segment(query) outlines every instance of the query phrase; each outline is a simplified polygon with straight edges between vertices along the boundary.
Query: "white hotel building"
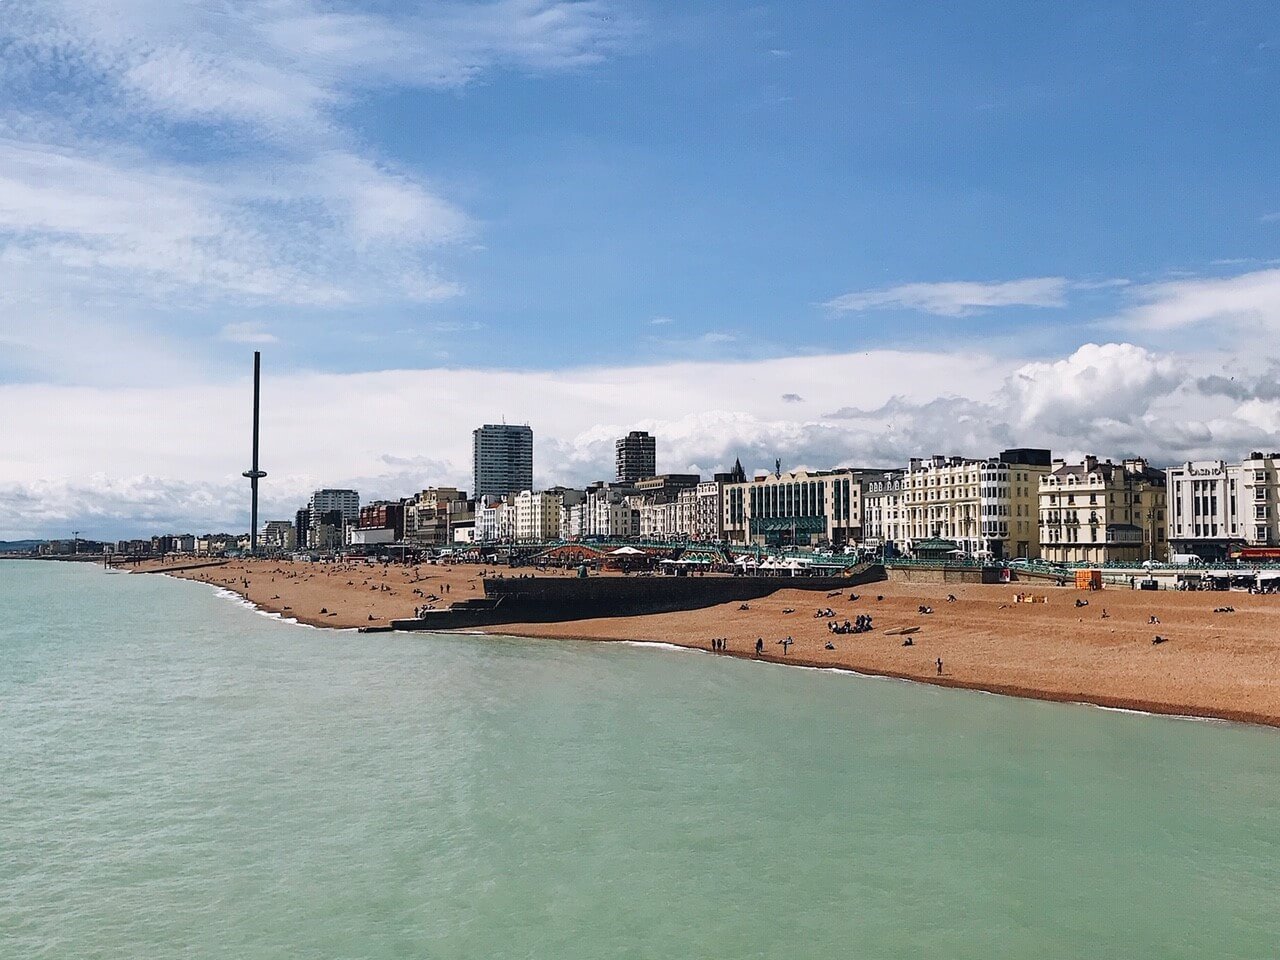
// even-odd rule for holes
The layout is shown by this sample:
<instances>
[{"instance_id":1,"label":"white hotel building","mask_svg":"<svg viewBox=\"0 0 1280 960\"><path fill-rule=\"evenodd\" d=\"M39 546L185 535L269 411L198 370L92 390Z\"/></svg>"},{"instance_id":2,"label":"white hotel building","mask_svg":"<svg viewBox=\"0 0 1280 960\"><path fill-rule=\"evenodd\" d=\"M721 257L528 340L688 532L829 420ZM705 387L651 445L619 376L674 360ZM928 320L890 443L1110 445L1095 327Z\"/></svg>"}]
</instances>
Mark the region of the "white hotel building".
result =
<instances>
[{"instance_id":1,"label":"white hotel building","mask_svg":"<svg viewBox=\"0 0 1280 960\"><path fill-rule=\"evenodd\" d=\"M1172 552L1179 554L1194 554L1206 560L1223 559L1232 545L1265 546L1280 545L1280 455L1255 452L1239 464L1229 464L1224 461L1189 461L1168 470L1168 535Z\"/></svg>"}]
</instances>

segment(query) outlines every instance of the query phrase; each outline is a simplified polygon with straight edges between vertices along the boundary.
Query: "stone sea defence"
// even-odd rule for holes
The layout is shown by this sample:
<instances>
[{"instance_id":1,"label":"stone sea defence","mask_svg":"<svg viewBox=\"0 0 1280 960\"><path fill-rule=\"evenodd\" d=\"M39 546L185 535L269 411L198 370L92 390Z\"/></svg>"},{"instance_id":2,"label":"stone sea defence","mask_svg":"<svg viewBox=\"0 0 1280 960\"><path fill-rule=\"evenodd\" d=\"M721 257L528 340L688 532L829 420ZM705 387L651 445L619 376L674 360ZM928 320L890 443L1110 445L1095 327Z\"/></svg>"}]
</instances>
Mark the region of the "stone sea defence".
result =
<instances>
[{"instance_id":1,"label":"stone sea defence","mask_svg":"<svg viewBox=\"0 0 1280 960\"><path fill-rule=\"evenodd\" d=\"M699 609L726 603L751 601L784 589L834 591L884 579L884 569L878 564L850 569L846 575L827 577L726 576L548 577L505 577L484 579L485 597L461 601L446 609L426 611L421 618L391 621L392 630L455 630L511 623L557 622L608 617L627 617Z\"/></svg>"}]
</instances>

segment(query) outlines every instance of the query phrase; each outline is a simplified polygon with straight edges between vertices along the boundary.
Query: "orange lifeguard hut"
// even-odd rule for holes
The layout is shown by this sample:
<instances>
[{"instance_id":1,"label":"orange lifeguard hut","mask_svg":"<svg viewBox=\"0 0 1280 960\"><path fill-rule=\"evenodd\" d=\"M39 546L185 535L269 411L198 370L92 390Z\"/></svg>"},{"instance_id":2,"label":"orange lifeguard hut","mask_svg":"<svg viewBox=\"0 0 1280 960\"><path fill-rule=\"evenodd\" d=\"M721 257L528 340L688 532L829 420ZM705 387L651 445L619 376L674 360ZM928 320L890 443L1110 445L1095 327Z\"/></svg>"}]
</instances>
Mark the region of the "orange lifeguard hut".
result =
<instances>
[{"instance_id":1,"label":"orange lifeguard hut","mask_svg":"<svg viewBox=\"0 0 1280 960\"><path fill-rule=\"evenodd\" d=\"M1103 588L1102 571L1098 569L1083 569L1075 571L1075 585L1077 589L1084 590L1100 590Z\"/></svg>"}]
</instances>

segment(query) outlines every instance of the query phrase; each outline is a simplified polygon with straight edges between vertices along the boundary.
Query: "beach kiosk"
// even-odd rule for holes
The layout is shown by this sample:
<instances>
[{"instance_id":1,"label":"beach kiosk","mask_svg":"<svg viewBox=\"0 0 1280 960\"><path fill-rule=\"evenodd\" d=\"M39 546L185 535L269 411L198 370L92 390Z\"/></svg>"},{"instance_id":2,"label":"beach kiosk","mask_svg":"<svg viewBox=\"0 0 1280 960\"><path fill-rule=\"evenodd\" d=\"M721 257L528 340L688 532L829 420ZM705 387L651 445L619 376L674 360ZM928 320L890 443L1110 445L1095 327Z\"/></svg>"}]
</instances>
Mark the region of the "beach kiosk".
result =
<instances>
[{"instance_id":1,"label":"beach kiosk","mask_svg":"<svg viewBox=\"0 0 1280 960\"><path fill-rule=\"evenodd\" d=\"M1101 590L1103 587L1102 572L1100 569L1080 569L1075 571L1075 583L1076 589L1085 590Z\"/></svg>"}]
</instances>

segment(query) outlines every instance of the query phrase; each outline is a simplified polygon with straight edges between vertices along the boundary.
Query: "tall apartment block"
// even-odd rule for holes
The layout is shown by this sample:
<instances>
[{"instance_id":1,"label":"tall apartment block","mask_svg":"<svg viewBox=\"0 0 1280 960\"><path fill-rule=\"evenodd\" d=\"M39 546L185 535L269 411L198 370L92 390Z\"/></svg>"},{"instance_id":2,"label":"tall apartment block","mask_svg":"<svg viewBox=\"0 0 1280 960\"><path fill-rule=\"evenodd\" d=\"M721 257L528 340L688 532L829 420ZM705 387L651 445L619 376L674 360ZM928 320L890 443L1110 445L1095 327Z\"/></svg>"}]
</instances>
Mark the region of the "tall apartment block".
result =
<instances>
[{"instance_id":1,"label":"tall apartment block","mask_svg":"<svg viewBox=\"0 0 1280 960\"><path fill-rule=\"evenodd\" d=\"M615 446L616 450L616 480L621 483L629 483L656 475L656 439L645 431L632 431L627 436L617 439Z\"/></svg>"},{"instance_id":2,"label":"tall apartment block","mask_svg":"<svg viewBox=\"0 0 1280 960\"><path fill-rule=\"evenodd\" d=\"M533 485L533 430L527 425L486 424L473 431L474 495L478 499L485 496L503 496L531 489Z\"/></svg>"}]
</instances>

